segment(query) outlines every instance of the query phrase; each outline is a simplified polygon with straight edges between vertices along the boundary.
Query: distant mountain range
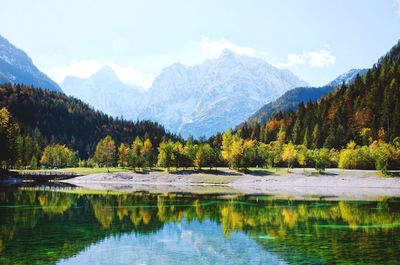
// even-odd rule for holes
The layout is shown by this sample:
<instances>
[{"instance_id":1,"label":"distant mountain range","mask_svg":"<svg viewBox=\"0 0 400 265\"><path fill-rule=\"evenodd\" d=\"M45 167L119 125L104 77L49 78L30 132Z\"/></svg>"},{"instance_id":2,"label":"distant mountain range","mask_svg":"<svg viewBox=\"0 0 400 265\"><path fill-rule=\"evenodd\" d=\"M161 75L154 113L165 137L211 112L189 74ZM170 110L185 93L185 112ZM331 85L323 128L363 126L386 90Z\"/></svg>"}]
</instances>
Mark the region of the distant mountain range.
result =
<instances>
[{"instance_id":1,"label":"distant mountain range","mask_svg":"<svg viewBox=\"0 0 400 265\"><path fill-rule=\"evenodd\" d=\"M244 121L251 122L266 122L274 112L297 108L300 102L314 101L322 97L341 84L351 82L357 74L365 74L366 70L354 69L342 75L323 87L309 87L308 83L301 80L289 71L276 68L261 59L236 54L229 50L224 50L219 57L213 60L207 60L201 64L189 67L176 63L165 68L155 79L151 87L146 91L142 88L126 84L121 81L110 67L106 66L88 78L66 77L61 85L62 89L36 67L26 53L14 46L4 38L0 36L0 83L19 83L58 92L62 92L80 99L97 109L115 117L122 117L133 120L150 120L162 124L168 130L186 137L191 135L196 138L203 137L208 137L236 126Z\"/></svg>"},{"instance_id":2,"label":"distant mountain range","mask_svg":"<svg viewBox=\"0 0 400 265\"><path fill-rule=\"evenodd\" d=\"M38 88L42 88L57 92L62 92L61 88L54 81L49 78L43 73L34 65L32 61L25 52L17 48L13 45L6 39L0 35L0 83L15 83L31 85Z\"/></svg>"},{"instance_id":3,"label":"distant mountain range","mask_svg":"<svg viewBox=\"0 0 400 265\"><path fill-rule=\"evenodd\" d=\"M212 60L207 60L202 64L189 67L176 63L164 69L155 79L151 87L143 94L139 88L129 87L120 82L110 68L103 69L88 79L82 79L69 77L64 80L62 87L67 94L77 97L87 102L94 107L113 115L133 119L146 119L158 122L174 133L178 133L185 137L191 135L197 138L203 136L207 137L233 127L248 117L264 104L274 100L287 91L295 87L308 85L289 71L278 69L259 59L236 54L229 50L224 50L218 59Z\"/></svg>"},{"instance_id":4,"label":"distant mountain range","mask_svg":"<svg viewBox=\"0 0 400 265\"><path fill-rule=\"evenodd\" d=\"M339 76L335 79L326 85L322 87L298 87L288 91L274 101L266 104L257 111L252 115L244 122L239 125L239 127L243 126L246 123L251 123L256 122L261 124L265 124L272 117L274 113L297 109L300 103L306 103L310 101L314 102L315 101L323 97L337 87L343 84L351 84L357 75L365 75L368 71L368 69L352 69L347 72Z\"/></svg>"},{"instance_id":5,"label":"distant mountain range","mask_svg":"<svg viewBox=\"0 0 400 265\"><path fill-rule=\"evenodd\" d=\"M66 94L80 99L83 101L88 103L93 107L115 117L119 117L121 116L129 118L136 117L136 113L134 113L134 109L137 108L138 100L143 96L143 90L139 87L128 85L120 81L114 71L109 66L105 66L88 78L82 78L67 76L61 84L63 90Z\"/></svg>"}]
</instances>

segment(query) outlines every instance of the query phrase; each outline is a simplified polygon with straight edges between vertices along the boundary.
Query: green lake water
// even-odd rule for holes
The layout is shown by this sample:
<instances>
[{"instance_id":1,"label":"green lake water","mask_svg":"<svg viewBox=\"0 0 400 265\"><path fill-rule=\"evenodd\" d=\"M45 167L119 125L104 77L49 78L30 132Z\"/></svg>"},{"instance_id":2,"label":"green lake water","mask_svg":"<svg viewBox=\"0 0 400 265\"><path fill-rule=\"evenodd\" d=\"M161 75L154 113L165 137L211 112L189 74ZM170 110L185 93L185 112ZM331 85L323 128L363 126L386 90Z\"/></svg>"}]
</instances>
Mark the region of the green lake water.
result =
<instances>
[{"instance_id":1,"label":"green lake water","mask_svg":"<svg viewBox=\"0 0 400 265\"><path fill-rule=\"evenodd\" d=\"M225 264L400 264L400 200L395 198L385 198L377 202L338 201L326 199L301 200L281 199L265 196L220 196L180 194L157 195L144 193L85 193L79 190L50 187L16 187L0 189L0 264Z\"/></svg>"}]
</instances>

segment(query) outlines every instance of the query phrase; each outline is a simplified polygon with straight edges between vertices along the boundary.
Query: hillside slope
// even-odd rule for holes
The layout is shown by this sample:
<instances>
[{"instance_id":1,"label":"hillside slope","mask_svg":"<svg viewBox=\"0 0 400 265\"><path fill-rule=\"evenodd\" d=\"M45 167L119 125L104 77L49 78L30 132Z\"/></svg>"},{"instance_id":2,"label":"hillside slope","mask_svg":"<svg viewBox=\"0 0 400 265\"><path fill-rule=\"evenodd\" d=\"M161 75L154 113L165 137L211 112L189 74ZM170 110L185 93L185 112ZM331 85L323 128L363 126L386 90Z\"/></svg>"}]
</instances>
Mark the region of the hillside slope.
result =
<instances>
[{"instance_id":1,"label":"hillside slope","mask_svg":"<svg viewBox=\"0 0 400 265\"><path fill-rule=\"evenodd\" d=\"M352 83L357 76L358 75L365 75L368 70L366 69L352 69L347 72L339 76L335 79L326 85L322 87L298 87L288 91L276 100L265 105L248 118L246 122L251 123L258 122L264 125L275 113L280 112L297 109L300 103L306 103L310 101L314 102L315 101L325 96L335 88L343 84L343 83L348 84ZM241 127L245 124L243 123L238 127Z\"/></svg>"},{"instance_id":2,"label":"hillside slope","mask_svg":"<svg viewBox=\"0 0 400 265\"><path fill-rule=\"evenodd\" d=\"M57 92L62 92L61 88L52 80L48 77L35 66L32 61L25 52L17 48L13 45L6 39L0 35L0 84L5 83L9 83L31 85L37 88L41 88Z\"/></svg>"},{"instance_id":3,"label":"hillside slope","mask_svg":"<svg viewBox=\"0 0 400 265\"><path fill-rule=\"evenodd\" d=\"M55 93L47 90L33 89L31 87L7 84L0 86L0 107L7 107L10 112L22 128L24 134L40 134L42 139L48 143L62 143L79 152L81 158L85 158L94 153L95 147L99 140L107 135L111 135L116 140L117 144L124 142L130 144L136 136L145 137L149 137L156 146L164 136L169 137L174 137L165 131L163 127L155 123L148 121L142 121L134 122L115 119L100 112L94 110L86 104L79 100L60 93Z\"/></svg>"},{"instance_id":4,"label":"hillside slope","mask_svg":"<svg viewBox=\"0 0 400 265\"><path fill-rule=\"evenodd\" d=\"M290 110L284 113L275 114L271 120L264 125L259 123L246 126L242 129L242 136L256 138L266 142L276 139L276 136L281 127L285 131L286 140L299 144L303 143L309 146L316 147L340 148L345 146L350 140L354 140L358 143L364 143L370 136L375 139L379 137L391 141L400 134L400 41L368 71L364 77L358 76L350 85L343 85L318 101L305 104L301 103L297 111Z\"/></svg>"}]
</instances>

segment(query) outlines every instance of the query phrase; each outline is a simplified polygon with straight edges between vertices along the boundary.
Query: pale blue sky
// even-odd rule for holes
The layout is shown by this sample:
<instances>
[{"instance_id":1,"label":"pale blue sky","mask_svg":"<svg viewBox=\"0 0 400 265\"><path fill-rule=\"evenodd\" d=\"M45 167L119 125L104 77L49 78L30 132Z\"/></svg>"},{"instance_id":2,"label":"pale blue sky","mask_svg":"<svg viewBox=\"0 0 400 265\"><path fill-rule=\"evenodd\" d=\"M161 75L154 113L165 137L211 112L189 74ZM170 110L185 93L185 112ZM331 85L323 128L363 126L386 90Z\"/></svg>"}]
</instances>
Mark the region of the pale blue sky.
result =
<instances>
[{"instance_id":1,"label":"pale blue sky","mask_svg":"<svg viewBox=\"0 0 400 265\"><path fill-rule=\"evenodd\" d=\"M148 87L152 79L165 67L174 62L181 62L187 65L200 63L207 58L216 57L222 48L230 48L238 52L262 58L271 64L286 68L313 85L323 85L338 75L352 68L370 67L400 39L400 0L336 0L332 1L314 0L271 1L241 0L164 0L122 1L34 0L1 0L0 33L11 42L28 53L38 67L59 83L65 75L88 76L104 64L110 64L124 81Z\"/></svg>"}]
</instances>

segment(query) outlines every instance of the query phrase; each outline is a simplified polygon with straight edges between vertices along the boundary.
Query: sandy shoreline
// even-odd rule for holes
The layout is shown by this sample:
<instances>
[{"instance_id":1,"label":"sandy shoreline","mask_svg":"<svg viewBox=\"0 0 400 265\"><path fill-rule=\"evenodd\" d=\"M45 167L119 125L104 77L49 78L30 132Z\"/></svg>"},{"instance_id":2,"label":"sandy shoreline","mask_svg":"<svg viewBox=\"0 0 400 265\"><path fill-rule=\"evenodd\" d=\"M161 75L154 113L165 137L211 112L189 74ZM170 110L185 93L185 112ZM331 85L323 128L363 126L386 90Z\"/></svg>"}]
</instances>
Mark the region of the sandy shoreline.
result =
<instances>
[{"instance_id":1,"label":"sandy shoreline","mask_svg":"<svg viewBox=\"0 0 400 265\"><path fill-rule=\"evenodd\" d=\"M400 197L400 177L382 177L375 171L329 169L325 175L317 175L304 173L303 169L294 169L291 173L279 172L272 174L244 174L229 170L222 171L217 174L210 174L206 172L186 172L170 173L157 171L145 173L126 172L91 174L61 181L86 189L121 191L125 192L144 191L157 193L164 192L217 193L259 194L296 197L327 197L360 200L376 200L386 197Z\"/></svg>"}]
</instances>

